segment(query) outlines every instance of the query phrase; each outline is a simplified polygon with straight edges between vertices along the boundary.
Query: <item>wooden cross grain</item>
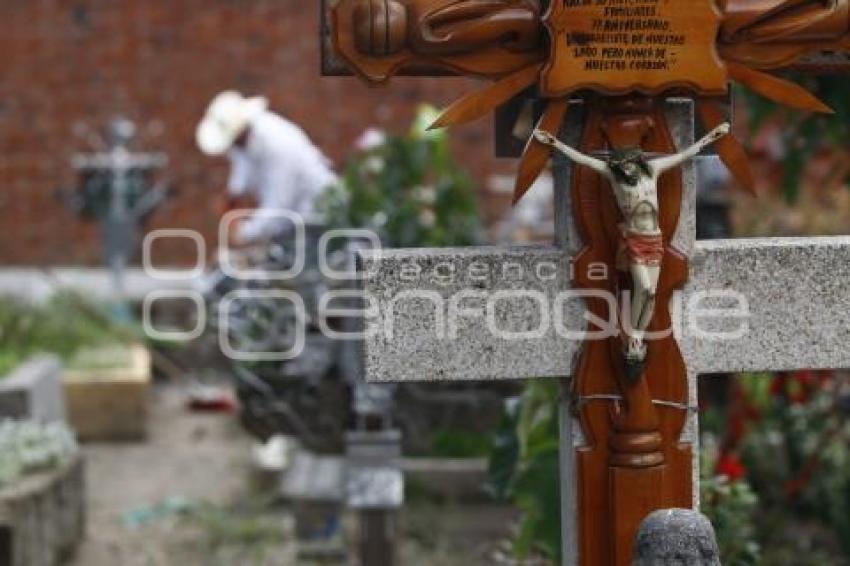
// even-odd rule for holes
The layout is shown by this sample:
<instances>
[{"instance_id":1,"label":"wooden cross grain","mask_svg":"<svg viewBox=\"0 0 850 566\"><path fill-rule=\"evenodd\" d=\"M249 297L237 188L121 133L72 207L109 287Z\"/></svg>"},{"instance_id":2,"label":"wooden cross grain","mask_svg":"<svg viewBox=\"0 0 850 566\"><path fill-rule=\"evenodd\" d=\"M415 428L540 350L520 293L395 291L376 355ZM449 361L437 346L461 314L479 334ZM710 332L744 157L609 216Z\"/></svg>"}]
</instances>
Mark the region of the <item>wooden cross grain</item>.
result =
<instances>
[{"instance_id":1,"label":"wooden cross grain","mask_svg":"<svg viewBox=\"0 0 850 566\"><path fill-rule=\"evenodd\" d=\"M622 217L608 183L587 168L572 169L556 158L557 247L550 249L512 249L396 251L363 259L370 274L364 285L375 316L366 344L367 379L385 381L559 377L566 381L562 442L565 560L589 565L629 564L634 533L641 520L655 509L695 505L695 376L700 373L847 366L842 347L847 321L837 320L844 281L834 279L832 261L850 252L847 239L694 243L694 176L691 164L660 177L657 220L663 240L661 271L645 361L637 380L623 371L621 296L632 284L614 262ZM823 113L830 109L800 87L771 73L824 50L845 51L850 35L850 2L808 0L647 2L638 8L608 9L608 3L554 0L545 6L536 0L338 0L331 11L333 48L359 76L378 84L401 72L426 73L434 69L489 78L496 82L452 104L435 125L444 127L478 118L534 85L545 106L537 128L554 132L585 153L631 149L668 155L692 142L695 116L709 129L724 119L718 100L732 80L789 106ZM549 147L529 139L517 173L516 199L521 198L550 158ZM717 145L718 154L745 189L753 186L745 151L729 136ZM705 313L705 301L726 310ZM708 314L714 317L704 329L697 323Z\"/></svg>"}]
</instances>

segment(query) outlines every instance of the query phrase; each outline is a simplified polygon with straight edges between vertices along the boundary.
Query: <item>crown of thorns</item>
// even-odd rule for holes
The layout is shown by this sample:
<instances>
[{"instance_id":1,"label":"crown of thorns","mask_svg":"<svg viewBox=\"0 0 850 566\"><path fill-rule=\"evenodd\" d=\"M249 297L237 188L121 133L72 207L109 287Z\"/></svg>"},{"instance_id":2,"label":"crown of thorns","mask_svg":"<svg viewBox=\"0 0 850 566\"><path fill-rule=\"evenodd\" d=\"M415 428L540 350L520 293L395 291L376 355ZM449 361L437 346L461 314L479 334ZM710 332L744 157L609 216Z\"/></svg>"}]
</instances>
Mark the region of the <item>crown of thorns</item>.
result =
<instances>
[{"instance_id":1,"label":"crown of thorns","mask_svg":"<svg viewBox=\"0 0 850 566\"><path fill-rule=\"evenodd\" d=\"M636 147L634 148L626 148L614 150L608 159L609 166L619 168L630 162L637 164L643 168L647 167L646 157L641 149Z\"/></svg>"},{"instance_id":2,"label":"crown of thorns","mask_svg":"<svg viewBox=\"0 0 850 566\"><path fill-rule=\"evenodd\" d=\"M624 169L625 164L631 163L635 164L645 175L651 175L651 170L645 154L640 148L624 148L613 151L606 162L609 168L616 177L629 185L633 185L637 182L639 175L631 174L627 174Z\"/></svg>"}]
</instances>

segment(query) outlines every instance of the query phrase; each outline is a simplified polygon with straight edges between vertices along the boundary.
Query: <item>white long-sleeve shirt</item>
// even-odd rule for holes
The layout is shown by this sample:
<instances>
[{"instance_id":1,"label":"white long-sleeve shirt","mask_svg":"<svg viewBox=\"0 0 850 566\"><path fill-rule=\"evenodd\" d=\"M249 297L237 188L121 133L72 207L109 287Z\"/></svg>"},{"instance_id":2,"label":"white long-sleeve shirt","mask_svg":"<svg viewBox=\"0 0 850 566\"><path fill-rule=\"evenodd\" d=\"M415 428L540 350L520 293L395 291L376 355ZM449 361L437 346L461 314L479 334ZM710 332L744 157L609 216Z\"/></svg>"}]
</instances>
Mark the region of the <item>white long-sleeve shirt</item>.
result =
<instances>
[{"instance_id":1,"label":"white long-sleeve shirt","mask_svg":"<svg viewBox=\"0 0 850 566\"><path fill-rule=\"evenodd\" d=\"M233 148L228 155L231 162L231 171L228 186L229 193L234 196L254 195L259 208L240 226L237 237L244 242L253 242L274 236L286 224L285 220L268 213L279 210L286 210L298 213L306 217L315 215L315 198L328 187L338 181L331 167L331 163L298 126L274 113L265 111L251 121L249 137L244 148Z\"/></svg>"}]
</instances>

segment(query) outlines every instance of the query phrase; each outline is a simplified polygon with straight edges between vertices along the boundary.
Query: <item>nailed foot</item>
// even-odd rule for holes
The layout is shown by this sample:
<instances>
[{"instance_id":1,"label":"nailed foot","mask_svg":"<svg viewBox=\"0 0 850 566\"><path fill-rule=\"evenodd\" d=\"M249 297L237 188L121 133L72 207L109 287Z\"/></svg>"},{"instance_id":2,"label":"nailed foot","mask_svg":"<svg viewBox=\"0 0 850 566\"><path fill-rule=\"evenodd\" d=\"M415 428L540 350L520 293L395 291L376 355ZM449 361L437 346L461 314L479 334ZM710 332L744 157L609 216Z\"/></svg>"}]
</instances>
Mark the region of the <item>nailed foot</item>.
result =
<instances>
[{"instance_id":1,"label":"nailed foot","mask_svg":"<svg viewBox=\"0 0 850 566\"><path fill-rule=\"evenodd\" d=\"M642 377L645 366L646 354L645 347L642 351L634 352L630 352L628 351L624 353L624 377L629 384L634 384Z\"/></svg>"}]
</instances>

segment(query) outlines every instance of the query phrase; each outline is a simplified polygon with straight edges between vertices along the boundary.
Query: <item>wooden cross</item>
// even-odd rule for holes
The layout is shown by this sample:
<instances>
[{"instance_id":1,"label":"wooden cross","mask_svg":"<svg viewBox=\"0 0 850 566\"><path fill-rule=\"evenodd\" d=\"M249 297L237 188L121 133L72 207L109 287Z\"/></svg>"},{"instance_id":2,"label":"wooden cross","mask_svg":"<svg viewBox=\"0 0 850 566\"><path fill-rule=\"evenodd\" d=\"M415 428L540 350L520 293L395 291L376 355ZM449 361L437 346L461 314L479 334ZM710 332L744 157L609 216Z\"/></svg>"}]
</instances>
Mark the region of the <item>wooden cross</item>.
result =
<instances>
[{"instance_id":1,"label":"wooden cross","mask_svg":"<svg viewBox=\"0 0 850 566\"><path fill-rule=\"evenodd\" d=\"M661 177L654 219L661 240L660 269L645 358L637 380L624 371L622 337L628 333L619 314L633 282L616 260L624 243L620 225L627 221L607 181L585 167L573 169L555 156L558 246L546 248L393 251L363 258L369 276L364 285L375 316L365 346L367 378L374 381L469 380L557 377L565 380L562 456L565 561L590 565L629 564L635 529L653 509L695 506L695 378L699 373L848 366L850 355L844 353L846 321L835 320L848 284L834 273L850 250L848 238L695 243L695 177L690 163ZM334 50L354 71L371 82L383 82L399 72L427 73L434 69L493 78L495 83L454 103L435 124L444 127L480 117L533 85L546 105L537 128L555 133L586 154L636 149L663 154L674 153L692 143L695 115L710 129L724 119L718 100L732 80L782 103L805 110L825 112L830 109L800 87L765 71L793 66L808 54L845 50L850 42L849 0L688 1L617 4L596 1L552 0L545 11L538 0L337 0L331 12ZM521 198L550 158L550 148L532 138L525 147L517 175L516 198ZM718 154L744 188L753 189L746 154L736 139L727 136L718 145Z\"/></svg>"}]
</instances>

